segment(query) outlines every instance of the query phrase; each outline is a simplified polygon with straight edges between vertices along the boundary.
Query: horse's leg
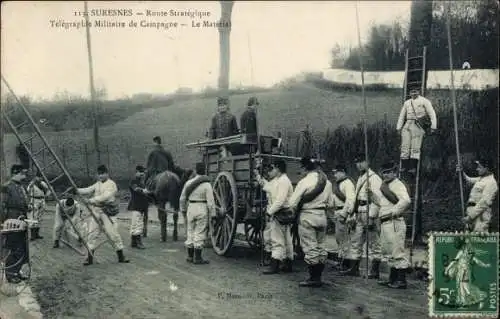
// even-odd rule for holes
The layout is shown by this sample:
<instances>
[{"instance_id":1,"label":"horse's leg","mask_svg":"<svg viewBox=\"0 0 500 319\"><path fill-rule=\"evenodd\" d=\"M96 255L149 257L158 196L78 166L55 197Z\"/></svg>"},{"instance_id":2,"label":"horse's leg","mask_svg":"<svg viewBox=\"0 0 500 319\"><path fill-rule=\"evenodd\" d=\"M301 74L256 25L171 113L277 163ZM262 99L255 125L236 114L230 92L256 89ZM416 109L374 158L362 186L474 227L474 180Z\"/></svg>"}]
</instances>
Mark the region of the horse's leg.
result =
<instances>
[{"instance_id":1,"label":"horse's leg","mask_svg":"<svg viewBox=\"0 0 500 319\"><path fill-rule=\"evenodd\" d=\"M158 207L158 217L160 222L161 232L161 240L162 242L166 242L167 236L167 215L165 209L165 205L164 203L160 203Z\"/></svg>"},{"instance_id":2,"label":"horse's leg","mask_svg":"<svg viewBox=\"0 0 500 319\"><path fill-rule=\"evenodd\" d=\"M179 214L178 216L178 211L174 211L173 214L173 221L174 225L173 234L173 241L177 241L178 239L178 220Z\"/></svg>"},{"instance_id":3,"label":"horse's leg","mask_svg":"<svg viewBox=\"0 0 500 319\"><path fill-rule=\"evenodd\" d=\"M148 210L146 210L143 215L143 225L144 223L143 232L143 237L146 238L147 236L148 219Z\"/></svg>"}]
</instances>

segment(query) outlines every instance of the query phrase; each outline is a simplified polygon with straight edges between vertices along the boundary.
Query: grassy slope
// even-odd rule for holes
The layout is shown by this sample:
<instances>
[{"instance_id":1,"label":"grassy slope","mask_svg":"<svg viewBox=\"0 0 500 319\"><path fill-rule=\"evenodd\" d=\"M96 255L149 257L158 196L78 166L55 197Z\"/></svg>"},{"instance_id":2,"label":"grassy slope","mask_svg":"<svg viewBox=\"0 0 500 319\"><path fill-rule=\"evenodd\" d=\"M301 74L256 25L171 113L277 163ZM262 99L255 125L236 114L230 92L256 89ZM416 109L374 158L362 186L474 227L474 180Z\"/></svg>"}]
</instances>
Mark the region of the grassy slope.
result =
<instances>
[{"instance_id":1,"label":"grassy slope","mask_svg":"<svg viewBox=\"0 0 500 319\"><path fill-rule=\"evenodd\" d=\"M108 163L115 177L124 178L128 176L135 164L144 162L153 136L158 135L162 136L165 146L172 151L176 162L185 167L193 165L201 156L195 151L188 151L184 145L203 138L216 108L215 98L183 101L167 107L160 107L139 112L118 123L100 129L100 140L102 147L102 162ZM257 94L261 103L258 116L260 130L265 134L273 134L279 130L286 136L293 137L308 124L313 132L324 133L327 128L334 129L341 124L354 125L362 119L363 110L360 92L322 90L308 85L299 85L291 89L277 89ZM71 173L77 176L86 175L84 144L92 145L92 131L81 131L46 133L51 145L65 145L66 151L64 157L60 148L56 152L66 159L66 163ZM384 92L367 92L367 100L369 108L369 121L374 122L383 118L386 112L389 122L395 122L399 113L400 105L400 91L386 91ZM238 119L245 109L246 103L251 94L244 94L231 96L231 109ZM6 148L12 158L15 140L9 135L6 142ZM91 154L88 159L90 171L96 164Z\"/></svg>"}]
</instances>

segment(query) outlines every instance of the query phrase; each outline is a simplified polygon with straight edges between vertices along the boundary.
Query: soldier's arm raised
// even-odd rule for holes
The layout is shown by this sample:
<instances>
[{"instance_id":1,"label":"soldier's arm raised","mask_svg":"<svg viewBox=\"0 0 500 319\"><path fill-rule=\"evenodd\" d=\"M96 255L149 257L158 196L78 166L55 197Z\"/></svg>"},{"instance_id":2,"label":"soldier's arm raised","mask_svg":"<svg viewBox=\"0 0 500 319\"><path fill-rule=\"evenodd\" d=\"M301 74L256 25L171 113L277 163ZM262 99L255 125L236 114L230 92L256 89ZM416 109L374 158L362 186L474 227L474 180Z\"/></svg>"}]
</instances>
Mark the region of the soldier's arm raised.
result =
<instances>
[{"instance_id":1,"label":"soldier's arm raised","mask_svg":"<svg viewBox=\"0 0 500 319\"><path fill-rule=\"evenodd\" d=\"M90 186L85 188L79 188L77 189L77 193L81 195L89 195L93 193L94 193L96 185L97 184L94 184Z\"/></svg>"},{"instance_id":2,"label":"soldier's arm raised","mask_svg":"<svg viewBox=\"0 0 500 319\"><path fill-rule=\"evenodd\" d=\"M91 202L96 203L105 203L114 200L117 192L118 192L118 188L114 182L111 183L107 184L106 184L102 192L102 194L92 197Z\"/></svg>"},{"instance_id":3,"label":"soldier's arm raised","mask_svg":"<svg viewBox=\"0 0 500 319\"><path fill-rule=\"evenodd\" d=\"M406 111L407 107L406 103L404 103L399 115L396 127L397 130L401 130L404 124L406 116Z\"/></svg>"}]
</instances>

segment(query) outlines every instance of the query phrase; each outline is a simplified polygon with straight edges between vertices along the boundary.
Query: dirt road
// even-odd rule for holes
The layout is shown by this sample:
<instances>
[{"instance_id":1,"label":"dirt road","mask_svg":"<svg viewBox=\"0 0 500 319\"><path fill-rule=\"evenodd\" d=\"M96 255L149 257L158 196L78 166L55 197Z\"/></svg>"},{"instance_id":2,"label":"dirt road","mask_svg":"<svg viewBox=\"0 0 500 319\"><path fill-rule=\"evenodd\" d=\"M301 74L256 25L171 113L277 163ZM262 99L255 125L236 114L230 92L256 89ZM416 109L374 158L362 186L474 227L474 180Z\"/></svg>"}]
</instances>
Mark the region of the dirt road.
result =
<instances>
[{"instance_id":1,"label":"dirt road","mask_svg":"<svg viewBox=\"0 0 500 319\"><path fill-rule=\"evenodd\" d=\"M125 253L131 260L131 264L118 264L116 255L108 244L96 252L97 264L90 267L82 267L83 258L68 248L52 249L52 241L49 235L52 225L52 214L46 213L43 225L44 239L32 243L33 269L32 286L38 297L45 318L180 318L374 318L414 319L427 317L425 287L423 283L411 282L408 290L391 290L379 286L373 281L366 282L360 278L344 278L327 269L324 279L330 283L321 289L299 288L297 283L305 277L305 266L301 263L295 266L295 273L266 276L259 273L259 255L243 247L234 247L231 257L219 257L207 248L205 256L212 262L208 265L193 265L187 263L182 241L172 242L170 232L168 243L161 243L159 239L159 228L152 224L149 228L149 237L144 240L147 250L134 250L126 247ZM120 231L125 244L129 246L128 224L120 220ZM365 309L362 315L354 310L359 307Z\"/></svg>"}]
</instances>

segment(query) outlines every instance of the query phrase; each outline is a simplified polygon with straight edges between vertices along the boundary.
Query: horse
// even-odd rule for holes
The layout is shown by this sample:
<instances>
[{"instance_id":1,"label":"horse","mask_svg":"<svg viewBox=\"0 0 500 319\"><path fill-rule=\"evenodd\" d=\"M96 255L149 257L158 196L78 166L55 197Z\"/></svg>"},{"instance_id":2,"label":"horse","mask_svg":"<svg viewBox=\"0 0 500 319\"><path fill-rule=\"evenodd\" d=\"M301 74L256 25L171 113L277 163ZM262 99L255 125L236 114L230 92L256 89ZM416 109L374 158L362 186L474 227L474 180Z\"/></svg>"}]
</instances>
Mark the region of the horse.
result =
<instances>
[{"instance_id":1,"label":"horse","mask_svg":"<svg viewBox=\"0 0 500 319\"><path fill-rule=\"evenodd\" d=\"M173 241L178 241L178 223L180 198L184 185L192 174L194 170L186 170L176 166L174 166L172 170L166 170L156 175L150 176L146 182L148 189L153 189L153 202L157 209L161 228L161 241L166 243L167 237L167 215L170 211L173 215L174 228L173 233ZM186 216L184 216L184 220L186 220Z\"/></svg>"}]
</instances>

